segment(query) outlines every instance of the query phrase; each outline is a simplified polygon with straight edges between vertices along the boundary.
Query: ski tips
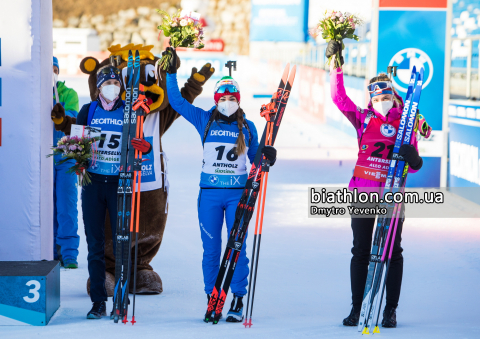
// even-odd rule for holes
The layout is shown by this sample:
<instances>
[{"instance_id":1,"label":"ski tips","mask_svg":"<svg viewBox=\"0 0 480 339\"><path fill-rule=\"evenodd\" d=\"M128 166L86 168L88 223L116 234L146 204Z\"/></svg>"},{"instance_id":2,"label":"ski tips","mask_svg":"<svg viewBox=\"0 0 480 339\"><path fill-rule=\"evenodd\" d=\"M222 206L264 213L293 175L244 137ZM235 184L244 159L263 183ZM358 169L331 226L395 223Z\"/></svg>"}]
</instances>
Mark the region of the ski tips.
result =
<instances>
[{"instance_id":1,"label":"ski tips","mask_svg":"<svg viewBox=\"0 0 480 339\"><path fill-rule=\"evenodd\" d=\"M288 78L288 84L289 82L290 86L292 86L295 78L296 72L296 65L294 65L291 70Z\"/></svg>"},{"instance_id":2,"label":"ski tips","mask_svg":"<svg viewBox=\"0 0 480 339\"><path fill-rule=\"evenodd\" d=\"M282 80L284 84L287 82L290 66L290 63L287 63L286 65L282 76Z\"/></svg>"},{"instance_id":3,"label":"ski tips","mask_svg":"<svg viewBox=\"0 0 480 339\"><path fill-rule=\"evenodd\" d=\"M373 333L375 334L376 333L380 333L380 331L378 326L375 326Z\"/></svg>"}]
</instances>

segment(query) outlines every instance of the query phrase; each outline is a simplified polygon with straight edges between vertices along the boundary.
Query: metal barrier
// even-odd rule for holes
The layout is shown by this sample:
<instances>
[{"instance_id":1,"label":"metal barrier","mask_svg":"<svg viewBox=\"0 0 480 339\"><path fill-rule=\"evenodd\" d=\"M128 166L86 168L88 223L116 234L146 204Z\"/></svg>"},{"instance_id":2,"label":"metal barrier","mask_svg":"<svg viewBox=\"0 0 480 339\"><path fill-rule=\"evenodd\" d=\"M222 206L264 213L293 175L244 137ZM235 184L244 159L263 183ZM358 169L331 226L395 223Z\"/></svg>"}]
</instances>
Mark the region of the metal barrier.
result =
<instances>
[{"instance_id":1,"label":"metal barrier","mask_svg":"<svg viewBox=\"0 0 480 339\"><path fill-rule=\"evenodd\" d=\"M325 55L326 44L315 46L311 44L304 44L303 46L297 49L289 48L276 48L266 55L262 55L270 59L285 62L291 62L297 64L328 70L327 59ZM354 42L352 43L345 43L345 48L343 51L344 62L343 69L345 74L358 77L366 77L368 74L368 68L370 57L370 42Z\"/></svg>"},{"instance_id":2,"label":"metal barrier","mask_svg":"<svg viewBox=\"0 0 480 339\"><path fill-rule=\"evenodd\" d=\"M476 99L480 98L480 79L479 75L480 71L479 54L479 49L480 35L475 35L465 38L456 38L452 37L451 56L450 87L450 94L454 97L463 97L469 99Z\"/></svg>"}]
</instances>

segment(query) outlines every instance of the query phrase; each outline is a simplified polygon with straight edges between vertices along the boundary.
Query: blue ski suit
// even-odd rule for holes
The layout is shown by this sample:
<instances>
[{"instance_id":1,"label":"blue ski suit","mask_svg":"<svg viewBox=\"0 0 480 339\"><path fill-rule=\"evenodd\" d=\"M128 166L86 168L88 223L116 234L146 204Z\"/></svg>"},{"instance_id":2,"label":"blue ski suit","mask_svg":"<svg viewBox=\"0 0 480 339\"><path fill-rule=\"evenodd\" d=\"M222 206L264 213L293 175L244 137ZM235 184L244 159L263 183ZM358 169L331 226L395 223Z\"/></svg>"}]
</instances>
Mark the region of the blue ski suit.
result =
<instances>
[{"instance_id":1,"label":"blue ski suit","mask_svg":"<svg viewBox=\"0 0 480 339\"><path fill-rule=\"evenodd\" d=\"M67 170L75 164L75 160L70 160L62 164L56 164L62 159L62 155L55 155L54 159L54 246L53 251L55 260L58 260L57 245L61 248L62 259L77 259L79 243L80 239L78 235L77 186L76 188L77 175L74 173L67 173ZM57 88L60 102L65 109L65 115L72 117L77 117L79 105L77 92L65 86L64 82L57 82ZM63 132L54 130L53 135L54 146L65 135ZM53 100L54 106L56 103L55 94Z\"/></svg>"},{"instance_id":2,"label":"blue ski suit","mask_svg":"<svg viewBox=\"0 0 480 339\"><path fill-rule=\"evenodd\" d=\"M237 121L229 123L220 119L212 122L208 131L205 130L216 106L207 111L194 106L182 97L178 87L176 74L167 74L167 92L171 106L188 121L194 125L203 141L204 133L208 132L205 139L203 155L203 166L200 183L200 190L198 198L198 212L200 232L204 250L202 265L204 278L205 292L208 294L212 293L219 270L222 249L221 238L222 227L225 219L229 234L234 222L236 209L246 183L248 175L246 163L247 156L252 163L258 148L258 136L255 126L251 121L244 119L243 133L245 137L247 149L246 154L236 156L234 149L239 131ZM232 292L238 296L243 296L247 293L248 265L249 261L246 255L246 244L241 251L231 285Z\"/></svg>"}]
</instances>

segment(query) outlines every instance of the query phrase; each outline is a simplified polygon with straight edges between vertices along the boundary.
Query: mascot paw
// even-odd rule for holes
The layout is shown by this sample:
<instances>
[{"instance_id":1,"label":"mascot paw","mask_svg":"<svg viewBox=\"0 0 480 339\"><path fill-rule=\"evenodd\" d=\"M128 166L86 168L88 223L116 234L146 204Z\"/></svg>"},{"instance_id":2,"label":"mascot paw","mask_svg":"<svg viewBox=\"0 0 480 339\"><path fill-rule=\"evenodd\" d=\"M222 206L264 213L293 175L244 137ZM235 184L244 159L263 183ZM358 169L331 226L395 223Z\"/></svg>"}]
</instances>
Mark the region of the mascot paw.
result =
<instances>
[{"instance_id":1,"label":"mascot paw","mask_svg":"<svg viewBox=\"0 0 480 339\"><path fill-rule=\"evenodd\" d=\"M136 294L159 294L163 292L163 286L162 281L159 275L155 272L151 270L137 270ZM131 279L130 289L130 293L133 293L133 279Z\"/></svg>"},{"instance_id":2,"label":"mascot paw","mask_svg":"<svg viewBox=\"0 0 480 339\"><path fill-rule=\"evenodd\" d=\"M193 68L192 71L192 78L197 81L203 84L204 83L212 76L215 71L215 69L211 67L211 63L207 63L202 67L200 71L197 72L197 68Z\"/></svg>"},{"instance_id":3,"label":"mascot paw","mask_svg":"<svg viewBox=\"0 0 480 339\"><path fill-rule=\"evenodd\" d=\"M105 288L106 288L108 298L109 297L113 297L114 293L115 281L115 276L112 274L108 272L106 272ZM90 278L88 278L87 283L87 292L90 297Z\"/></svg>"}]
</instances>

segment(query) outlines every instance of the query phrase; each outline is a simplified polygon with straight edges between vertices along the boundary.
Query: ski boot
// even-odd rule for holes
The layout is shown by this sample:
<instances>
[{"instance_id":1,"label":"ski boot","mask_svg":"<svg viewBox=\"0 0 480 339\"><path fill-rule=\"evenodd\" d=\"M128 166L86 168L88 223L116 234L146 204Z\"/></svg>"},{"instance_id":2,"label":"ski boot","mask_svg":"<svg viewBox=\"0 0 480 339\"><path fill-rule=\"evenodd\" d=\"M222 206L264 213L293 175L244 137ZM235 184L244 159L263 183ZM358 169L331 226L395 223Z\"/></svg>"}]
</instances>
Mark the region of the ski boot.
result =
<instances>
[{"instance_id":1,"label":"ski boot","mask_svg":"<svg viewBox=\"0 0 480 339\"><path fill-rule=\"evenodd\" d=\"M243 295L242 297L234 295L234 297L232 301L230 309L227 314L226 322L239 322L243 321Z\"/></svg>"},{"instance_id":2,"label":"ski boot","mask_svg":"<svg viewBox=\"0 0 480 339\"><path fill-rule=\"evenodd\" d=\"M385 307L383 314L382 327L387 328L396 328L397 324L396 317L396 307L387 304Z\"/></svg>"},{"instance_id":3,"label":"ski boot","mask_svg":"<svg viewBox=\"0 0 480 339\"><path fill-rule=\"evenodd\" d=\"M349 316L343 320L343 325L346 326L358 326L360 314L360 310L358 308L358 310L354 307L352 307L351 312Z\"/></svg>"},{"instance_id":4,"label":"ski boot","mask_svg":"<svg viewBox=\"0 0 480 339\"><path fill-rule=\"evenodd\" d=\"M215 316L215 312L214 311L208 321L206 319L207 312L205 315L204 320L206 322L212 322ZM209 305L211 295L209 294L207 294L208 302L207 301L207 306L208 308L208 303ZM224 314L221 314L219 319L222 319L223 315Z\"/></svg>"},{"instance_id":5,"label":"ski boot","mask_svg":"<svg viewBox=\"0 0 480 339\"><path fill-rule=\"evenodd\" d=\"M92 309L88 312L87 317L87 319L100 319L103 317L101 316L106 316L106 305L105 301L101 301L99 302L93 302L93 304Z\"/></svg>"},{"instance_id":6,"label":"ski boot","mask_svg":"<svg viewBox=\"0 0 480 339\"><path fill-rule=\"evenodd\" d=\"M69 269L77 269L78 267L78 261L73 258L65 258L63 262L63 264L64 268Z\"/></svg>"}]
</instances>

